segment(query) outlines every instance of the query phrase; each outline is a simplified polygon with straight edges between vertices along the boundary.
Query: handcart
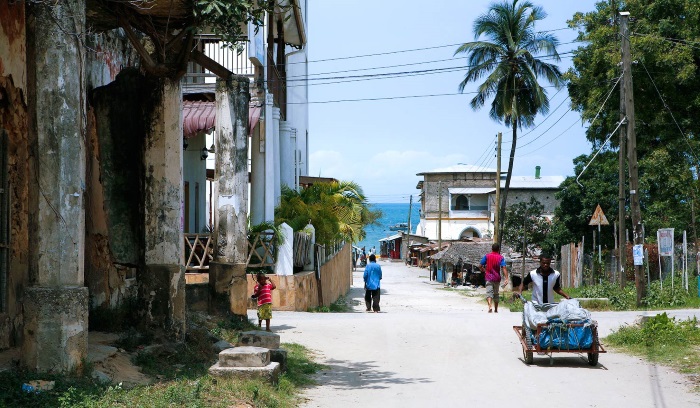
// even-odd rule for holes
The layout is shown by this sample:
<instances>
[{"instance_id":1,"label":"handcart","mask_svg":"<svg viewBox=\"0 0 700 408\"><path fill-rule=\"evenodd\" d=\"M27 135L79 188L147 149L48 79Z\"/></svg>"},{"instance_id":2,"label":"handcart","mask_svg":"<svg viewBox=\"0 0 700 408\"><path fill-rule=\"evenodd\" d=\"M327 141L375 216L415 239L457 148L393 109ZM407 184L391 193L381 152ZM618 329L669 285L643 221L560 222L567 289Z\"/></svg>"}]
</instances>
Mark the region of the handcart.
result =
<instances>
[{"instance_id":1,"label":"handcart","mask_svg":"<svg viewBox=\"0 0 700 408\"><path fill-rule=\"evenodd\" d=\"M553 353L587 353L589 365L594 366L598 364L599 353L607 353L598 338L597 322L593 320L582 322L553 321L545 323L538 323L536 330L530 328L523 318L523 326L512 326L521 343L523 351L523 358L526 364L532 364L534 360L534 353L541 355L549 355L551 365Z\"/></svg>"}]
</instances>

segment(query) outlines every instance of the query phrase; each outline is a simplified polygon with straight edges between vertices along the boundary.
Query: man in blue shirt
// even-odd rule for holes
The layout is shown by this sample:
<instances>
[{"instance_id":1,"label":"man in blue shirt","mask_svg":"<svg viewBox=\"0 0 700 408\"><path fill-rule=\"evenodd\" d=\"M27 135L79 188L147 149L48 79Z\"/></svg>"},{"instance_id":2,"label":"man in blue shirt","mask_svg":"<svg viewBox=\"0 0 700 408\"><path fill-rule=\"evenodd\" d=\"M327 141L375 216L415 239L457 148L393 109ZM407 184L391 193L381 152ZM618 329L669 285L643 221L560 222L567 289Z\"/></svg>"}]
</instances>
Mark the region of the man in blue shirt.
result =
<instances>
[{"instance_id":1,"label":"man in blue shirt","mask_svg":"<svg viewBox=\"0 0 700 408\"><path fill-rule=\"evenodd\" d=\"M365 295L366 309L367 313L373 310L377 314L380 310L379 302L380 300L380 281L382 278L382 271L380 266L376 262L376 256L372 253L369 257L369 263L365 268L363 276L364 284L366 292Z\"/></svg>"}]
</instances>

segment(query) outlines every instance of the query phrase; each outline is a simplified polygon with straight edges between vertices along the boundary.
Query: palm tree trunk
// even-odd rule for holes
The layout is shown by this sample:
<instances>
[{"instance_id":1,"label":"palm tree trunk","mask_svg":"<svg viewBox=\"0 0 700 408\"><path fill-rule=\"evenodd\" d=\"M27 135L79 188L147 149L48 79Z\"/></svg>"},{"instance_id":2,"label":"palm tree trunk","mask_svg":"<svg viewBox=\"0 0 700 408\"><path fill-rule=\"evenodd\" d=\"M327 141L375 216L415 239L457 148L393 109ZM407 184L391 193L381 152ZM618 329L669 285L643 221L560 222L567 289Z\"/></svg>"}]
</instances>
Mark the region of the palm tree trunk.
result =
<instances>
[{"instance_id":1,"label":"palm tree trunk","mask_svg":"<svg viewBox=\"0 0 700 408\"><path fill-rule=\"evenodd\" d=\"M501 202L499 222L499 230L498 243L502 244L503 230L504 223L505 219L505 215L507 198L509 190L513 167L515 153L517 141L517 118L513 120L512 127L512 142L510 155L508 169L505 186L501 198ZM500 180L497 181L500 183Z\"/></svg>"}]
</instances>

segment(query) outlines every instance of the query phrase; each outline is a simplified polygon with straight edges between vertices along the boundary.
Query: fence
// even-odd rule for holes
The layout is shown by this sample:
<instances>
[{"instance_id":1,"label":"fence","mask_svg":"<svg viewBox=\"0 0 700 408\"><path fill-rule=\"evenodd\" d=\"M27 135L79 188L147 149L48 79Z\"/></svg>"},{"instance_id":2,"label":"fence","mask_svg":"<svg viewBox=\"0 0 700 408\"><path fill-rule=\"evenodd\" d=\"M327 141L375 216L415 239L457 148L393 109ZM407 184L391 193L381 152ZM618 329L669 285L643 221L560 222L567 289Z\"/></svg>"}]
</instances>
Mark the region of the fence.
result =
<instances>
[{"instance_id":1,"label":"fence","mask_svg":"<svg viewBox=\"0 0 700 408\"><path fill-rule=\"evenodd\" d=\"M586 253L582 250L581 245L572 244L562 246L560 268L562 285L566 287L575 287L598 284L605 282L619 282L619 259L614 251L609 251L601 255ZM688 244L685 255L681 244L674 245L674 257L659 257L656 244L644 244L644 262L643 269L647 282L666 279L673 275L677 279L681 278L684 286L697 276L700 269L700 254L692 244ZM632 244L628 243L626 249L626 255L625 280L634 281L634 270L632 254Z\"/></svg>"}]
</instances>

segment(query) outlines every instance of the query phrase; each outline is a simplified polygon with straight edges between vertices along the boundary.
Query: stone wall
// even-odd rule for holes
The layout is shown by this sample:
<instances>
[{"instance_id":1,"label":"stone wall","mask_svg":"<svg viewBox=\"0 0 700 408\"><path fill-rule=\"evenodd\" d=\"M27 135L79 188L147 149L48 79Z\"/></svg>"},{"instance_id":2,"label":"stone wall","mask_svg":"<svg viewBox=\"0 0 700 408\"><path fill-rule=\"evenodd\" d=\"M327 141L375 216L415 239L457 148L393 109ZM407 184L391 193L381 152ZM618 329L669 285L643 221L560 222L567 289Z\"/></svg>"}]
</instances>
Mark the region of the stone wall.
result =
<instances>
[{"instance_id":1,"label":"stone wall","mask_svg":"<svg viewBox=\"0 0 700 408\"><path fill-rule=\"evenodd\" d=\"M344 248L330 261L321 267L322 301L319 300L318 283L315 272L304 272L286 276L274 275L268 275L277 288L273 293L273 310L298 311L306 311L321 305L328 306L347 293L352 283L351 254L351 244L346 244ZM252 292L256 283L254 275L248 275L248 297ZM256 309L256 303L250 299L248 307L252 309Z\"/></svg>"}]
</instances>

